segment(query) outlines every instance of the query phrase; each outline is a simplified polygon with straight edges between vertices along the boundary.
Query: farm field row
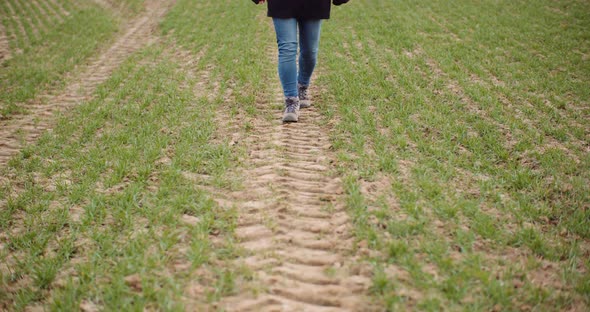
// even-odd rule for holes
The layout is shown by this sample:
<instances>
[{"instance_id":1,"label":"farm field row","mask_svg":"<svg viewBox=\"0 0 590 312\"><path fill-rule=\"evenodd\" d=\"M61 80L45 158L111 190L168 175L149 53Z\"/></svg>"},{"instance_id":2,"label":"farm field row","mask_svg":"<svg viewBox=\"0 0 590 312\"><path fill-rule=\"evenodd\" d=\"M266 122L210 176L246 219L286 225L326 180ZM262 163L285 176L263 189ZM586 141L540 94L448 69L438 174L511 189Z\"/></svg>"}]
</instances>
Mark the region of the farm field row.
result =
<instances>
[{"instance_id":1,"label":"farm field row","mask_svg":"<svg viewBox=\"0 0 590 312\"><path fill-rule=\"evenodd\" d=\"M323 23L318 67L312 83L313 108L304 110L297 124L281 125L281 91L277 76L274 31L264 8L247 1L172 1L8 0L0 4L0 109L3 141L0 145L0 310L222 310L276 309L283 310L470 310L561 310L584 311L590 306L590 37L590 5L585 1L422 1L355 0L332 10L332 19Z\"/></svg>"}]
</instances>

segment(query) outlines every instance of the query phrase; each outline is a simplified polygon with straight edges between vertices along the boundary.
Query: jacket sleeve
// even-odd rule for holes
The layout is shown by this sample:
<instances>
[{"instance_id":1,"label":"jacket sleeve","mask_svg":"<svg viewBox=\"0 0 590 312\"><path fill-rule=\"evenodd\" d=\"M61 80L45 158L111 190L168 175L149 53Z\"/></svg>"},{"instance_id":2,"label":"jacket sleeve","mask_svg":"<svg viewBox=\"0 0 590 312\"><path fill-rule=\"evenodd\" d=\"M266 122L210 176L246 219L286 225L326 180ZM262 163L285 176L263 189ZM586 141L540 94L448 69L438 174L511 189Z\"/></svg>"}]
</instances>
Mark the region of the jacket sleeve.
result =
<instances>
[{"instance_id":1,"label":"jacket sleeve","mask_svg":"<svg viewBox=\"0 0 590 312\"><path fill-rule=\"evenodd\" d=\"M334 5L338 6L346 3L350 1L348 0L334 0L332 1Z\"/></svg>"}]
</instances>

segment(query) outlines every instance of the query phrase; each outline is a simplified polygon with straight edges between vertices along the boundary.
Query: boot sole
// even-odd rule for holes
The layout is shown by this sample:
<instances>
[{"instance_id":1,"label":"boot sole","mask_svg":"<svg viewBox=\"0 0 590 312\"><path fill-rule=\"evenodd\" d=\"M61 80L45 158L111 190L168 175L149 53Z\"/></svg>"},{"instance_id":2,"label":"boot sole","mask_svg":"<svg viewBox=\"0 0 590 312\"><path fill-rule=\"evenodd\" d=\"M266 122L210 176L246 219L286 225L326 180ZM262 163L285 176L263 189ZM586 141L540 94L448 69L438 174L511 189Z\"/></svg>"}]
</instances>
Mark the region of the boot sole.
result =
<instances>
[{"instance_id":1,"label":"boot sole","mask_svg":"<svg viewBox=\"0 0 590 312\"><path fill-rule=\"evenodd\" d=\"M298 121L298 117L297 114L293 113L285 113L282 120L284 122L296 122Z\"/></svg>"}]
</instances>

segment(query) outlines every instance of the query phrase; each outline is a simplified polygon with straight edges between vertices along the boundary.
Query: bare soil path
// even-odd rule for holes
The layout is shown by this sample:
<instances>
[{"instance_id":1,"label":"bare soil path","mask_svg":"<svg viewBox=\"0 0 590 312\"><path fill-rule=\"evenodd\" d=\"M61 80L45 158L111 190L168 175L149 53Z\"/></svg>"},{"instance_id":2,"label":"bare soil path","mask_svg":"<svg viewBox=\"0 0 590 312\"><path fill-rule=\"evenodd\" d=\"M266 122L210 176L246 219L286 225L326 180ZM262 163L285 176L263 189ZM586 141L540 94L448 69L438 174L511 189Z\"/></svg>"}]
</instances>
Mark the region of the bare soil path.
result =
<instances>
[{"instance_id":1,"label":"bare soil path","mask_svg":"<svg viewBox=\"0 0 590 312\"><path fill-rule=\"evenodd\" d=\"M10 49L9 42L6 31L2 22L0 20L0 63L9 58L10 58Z\"/></svg>"},{"instance_id":2,"label":"bare soil path","mask_svg":"<svg viewBox=\"0 0 590 312\"><path fill-rule=\"evenodd\" d=\"M238 291L238 295L225 300L221 305L229 311L355 311L362 310L363 294L369 285L368 270L358 263L352 251L352 237L350 233L350 223L343 204L341 182L330 170L331 163L330 146L327 129L321 125L322 121L320 113L313 107L303 110L299 122L292 124L281 124L282 112L271 104L282 102L282 93L278 87L275 93L279 96L270 103L257 103L260 115L253 121L254 129L244 143L248 148L247 168L244 173L245 190L232 195L232 199L240 214L236 234L247 255L240 262L254 272L254 281Z\"/></svg>"},{"instance_id":3,"label":"bare soil path","mask_svg":"<svg viewBox=\"0 0 590 312\"><path fill-rule=\"evenodd\" d=\"M159 21L173 2L173 0L162 1L156 0L147 0L146 9L141 15L127 23L123 27L122 35L114 41L112 45L97 56L90 63L78 76L74 77L61 94L44 94L25 107L29 110L28 114L20 115L8 120L0 121L0 166L3 165L27 143L33 142L45 131L50 130L54 122L53 116L57 113L64 111L91 97L97 86L107 80L115 69L129 56L143 47L157 41L158 37L155 32Z\"/></svg>"},{"instance_id":4,"label":"bare soil path","mask_svg":"<svg viewBox=\"0 0 590 312\"><path fill-rule=\"evenodd\" d=\"M113 8L114 6L112 2L113 1L107 0L94 0L92 1L106 8Z\"/></svg>"}]
</instances>

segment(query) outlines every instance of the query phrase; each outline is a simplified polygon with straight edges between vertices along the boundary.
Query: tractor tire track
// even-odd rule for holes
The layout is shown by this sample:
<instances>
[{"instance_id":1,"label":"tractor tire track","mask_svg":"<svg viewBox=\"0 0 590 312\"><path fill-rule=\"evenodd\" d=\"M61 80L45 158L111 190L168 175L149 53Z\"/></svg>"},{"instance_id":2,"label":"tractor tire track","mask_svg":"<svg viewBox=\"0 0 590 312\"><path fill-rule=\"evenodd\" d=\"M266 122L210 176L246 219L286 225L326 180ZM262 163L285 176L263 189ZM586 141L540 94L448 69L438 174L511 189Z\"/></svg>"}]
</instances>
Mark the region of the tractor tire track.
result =
<instances>
[{"instance_id":1,"label":"tractor tire track","mask_svg":"<svg viewBox=\"0 0 590 312\"><path fill-rule=\"evenodd\" d=\"M0 121L0 166L4 164L26 144L34 141L45 131L50 130L54 121L53 115L75 106L83 101L90 99L97 86L107 80L115 69L119 66L133 53L144 47L157 41L158 37L154 33L159 21L164 15L173 1L165 1L151 0L146 2L146 9L145 13L133 20L124 27L123 35L118 38L112 45L92 61L79 76L66 87L63 93L41 95L40 99L35 100L33 104L25 106L30 111L26 114L17 116L9 120Z\"/></svg>"},{"instance_id":2,"label":"tractor tire track","mask_svg":"<svg viewBox=\"0 0 590 312\"><path fill-rule=\"evenodd\" d=\"M342 198L341 180L330 172L331 160L327 130L322 127L321 114L313 107L302 110L299 122L294 124L281 124L282 111L272 108L271 103L263 102L258 104L259 116L253 123L254 131L245 141L246 146L250 147L248 164L245 173L245 191L231 195L240 215L235 234L248 256L237 261L255 272L253 287L265 290L259 295L254 297L249 291L240 290L238 294L221 302L222 308L231 311L354 311L363 310L363 295L371 283L352 251L353 236L349 233L350 223ZM283 102L282 93L278 87L275 93L279 96L271 102Z\"/></svg>"}]
</instances>

